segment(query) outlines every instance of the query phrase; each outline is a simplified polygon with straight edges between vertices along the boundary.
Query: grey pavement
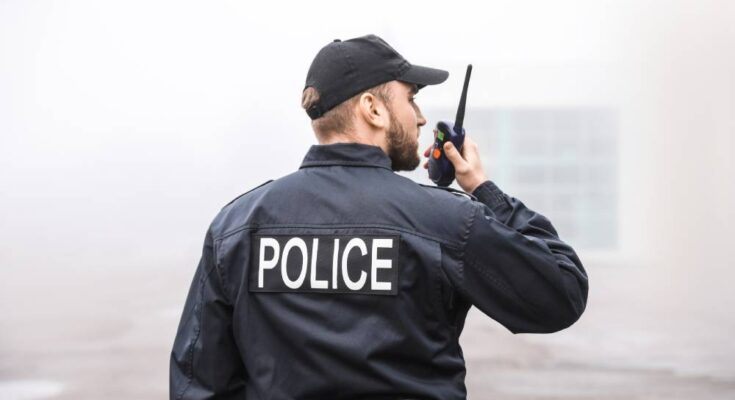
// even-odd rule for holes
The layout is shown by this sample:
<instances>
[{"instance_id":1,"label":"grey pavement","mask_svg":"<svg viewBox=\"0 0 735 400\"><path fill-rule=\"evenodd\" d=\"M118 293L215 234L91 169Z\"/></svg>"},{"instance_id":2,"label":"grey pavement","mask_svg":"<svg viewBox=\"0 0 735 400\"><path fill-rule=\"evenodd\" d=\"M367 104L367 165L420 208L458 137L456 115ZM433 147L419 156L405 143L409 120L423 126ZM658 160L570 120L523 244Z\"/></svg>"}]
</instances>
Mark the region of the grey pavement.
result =
<instances>
[{"instance_id":1,"label":"grey pavement","mask_svg":"<svg viewBox=\"0 0 735 400\"><path fill-rule=\"evenodd\" d=\"M735 322L730 309L733 304L728 275L713 281L683 271L662 273L655 267L610 265L587 265L592 280L588 308L581 320L568 330L548 335L513 334L476 310L471 311L461 341L467 363L467 387L470 399L734 399L735 391L735 345L731 339ZM167 399L168 355L193 268L182 269L158 268L147 270L33 268L3 268L0 274L0 400Z\"/></svg>"}]
</instances>

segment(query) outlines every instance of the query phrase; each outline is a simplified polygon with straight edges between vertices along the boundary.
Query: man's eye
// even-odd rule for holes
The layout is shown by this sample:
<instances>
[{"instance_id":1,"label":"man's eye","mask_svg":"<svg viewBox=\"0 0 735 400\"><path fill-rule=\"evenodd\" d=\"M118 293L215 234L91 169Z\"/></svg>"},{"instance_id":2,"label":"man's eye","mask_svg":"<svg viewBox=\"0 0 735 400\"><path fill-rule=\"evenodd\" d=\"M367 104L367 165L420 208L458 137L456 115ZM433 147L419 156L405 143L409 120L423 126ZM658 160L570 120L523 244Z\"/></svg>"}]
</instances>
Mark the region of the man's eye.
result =
<instances>
[{"instance_id":1,"label":"man's eye","mask_svg":"<svg viewBox=\"0 0 735 400\"><path fill-rule=\"evenodd\" d=\"M414 102L415 101L415 97L411 97L410 100L410 102Z\"/></svg>"}]
</instances>

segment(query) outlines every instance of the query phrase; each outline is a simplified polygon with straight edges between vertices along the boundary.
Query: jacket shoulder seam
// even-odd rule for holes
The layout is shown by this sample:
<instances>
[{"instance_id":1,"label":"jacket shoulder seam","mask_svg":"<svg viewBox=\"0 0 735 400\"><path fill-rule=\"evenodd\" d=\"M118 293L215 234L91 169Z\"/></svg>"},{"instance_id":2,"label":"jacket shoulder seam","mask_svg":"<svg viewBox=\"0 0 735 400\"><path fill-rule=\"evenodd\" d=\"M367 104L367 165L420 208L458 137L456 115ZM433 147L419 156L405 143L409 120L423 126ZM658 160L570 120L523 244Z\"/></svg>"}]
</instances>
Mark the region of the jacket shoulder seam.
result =
<instances>
[{"instance_id":1,"label":"jacket shoulder seam","mask_svg":"<svg viewBox=\"0 0 735 400\"><path fill-rule=\"evenodd\" d=\"M222 209L226 208L226 207L235 202L235 201L259 188L260 188L274 181L274 180L271 179L239 195L222 207Z\"/></svg>"},{"instance_id":2,"label":"jacket shoulder seam","mask_svg":"<svg viewBox=\"0 0 735 400\"><path fill-rule=\"evenodd\" d=\"M478 201L477 197L473 195L460 190L454 189L453 188L437 186L418 183L421 186L426 188L442 190L450 193L455 195L459 197L465 197L473 201Z\"/></svg>"},{"instance_id":3,"label":"jacket shoulder seam","mask_svg":"<svg viewBox=\"0 0 735 400\"><path fill-rule=\"evenodd\" d=\"M368 228L392 230L411 235L421 237L425 239L433 241L452 249L460 249L463 243L450 242L437 237L406 229L390 225L373 224L351 225L353 224L343 225L337 225L331 224L327 225L309 224L245 224L217 236L214 240L220 242L231 236L246 230L265 229L269 229L273 228L278 229L301 228L326 229L345 228Z\"/></svg>"}]
</instances>

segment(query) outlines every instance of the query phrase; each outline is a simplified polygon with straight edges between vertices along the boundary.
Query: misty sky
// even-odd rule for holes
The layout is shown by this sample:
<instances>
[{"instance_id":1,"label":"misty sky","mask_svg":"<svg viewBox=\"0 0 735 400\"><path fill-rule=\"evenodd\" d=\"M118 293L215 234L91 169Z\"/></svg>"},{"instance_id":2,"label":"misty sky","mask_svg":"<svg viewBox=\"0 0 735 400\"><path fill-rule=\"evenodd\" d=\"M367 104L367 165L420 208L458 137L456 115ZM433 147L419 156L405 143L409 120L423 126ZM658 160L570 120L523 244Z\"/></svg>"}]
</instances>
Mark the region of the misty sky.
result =
<instances>
[{"instance_id":1,"label":"misty sky","mask_svg":"<svg viewBox=\"0 0 735 400\"><path fill-rule=\"evenodd\" d=\"M647 65L662 71L681 54L674 46L648 62L647 53L672 32L684 39L690 35L677 28L692 20L699 22L690 46L697 53L700 36L718 38L731 34L728 12L719 12L717 1L691 11L686 3L658 2L564 1L405 2L383 1L350 4L338 2L235 2L129 1L123 2L69 1L0 1L0 262L17 267L38 263L68 266L123 267L178 263L194 266L207 225L222 205L243 191L297 169L308 146L315 143L306 115L300 107L300 95L308 66L318 50L334 38L345 39L373 32L384 38L411 62L450 70L447 83L421 91L417 101L428 110L455 106L465 64L475 64L469 107L562 105L614 107L626 115L631 99L656 97L661 86L621 85ZM653 170L647 175L622 167L640 188L661 177ZM430 126L446 116L428 114L429 124L422 132L422 147L429 143ZM638 119L623 119L623 133L637 133ZM719 42L703 41L719 49L727 48L731 35ZM712 147L717 161L727 158L720 145ZM634 150L622 154L624 166L628 157L644 158ZM621 221L622 228L635 233L631 221ZM636 208L623 197L623 210ZM420 172L409 176L428 183ZM653 141L637 148L655 148Z\"/></svg>"}]
</instances>

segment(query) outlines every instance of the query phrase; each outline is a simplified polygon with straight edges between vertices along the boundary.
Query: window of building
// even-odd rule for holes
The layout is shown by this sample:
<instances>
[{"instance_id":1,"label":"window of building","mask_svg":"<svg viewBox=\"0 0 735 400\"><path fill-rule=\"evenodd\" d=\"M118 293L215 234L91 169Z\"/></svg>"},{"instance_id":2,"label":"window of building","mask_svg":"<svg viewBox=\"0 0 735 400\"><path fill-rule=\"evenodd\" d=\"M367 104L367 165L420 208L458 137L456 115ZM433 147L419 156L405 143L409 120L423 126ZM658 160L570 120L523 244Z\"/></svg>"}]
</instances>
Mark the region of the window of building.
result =
<instances>
[{"instance_id":1,"label":"window of building","mask_svg":"<svg viewBox=\"0 0 735 400\"><path fill-rule=\"evenodd\" d=\"M465 117L465 127L480 147L487 175L508 194L519 199L530 208L548 217L554 225L562 239L573 243L575 247L597 250L612 250L617 247L618 217L617 162L618 158L617 127L617 116L614 110L602 108L496 108L482 109L472 108ZM453 116L454 109L435 110L432 115Z\"/></svg>"}]
</instances>

